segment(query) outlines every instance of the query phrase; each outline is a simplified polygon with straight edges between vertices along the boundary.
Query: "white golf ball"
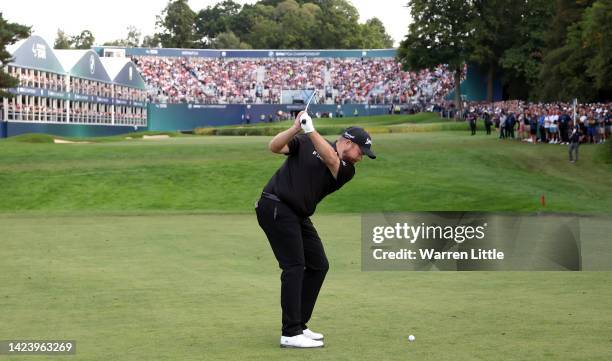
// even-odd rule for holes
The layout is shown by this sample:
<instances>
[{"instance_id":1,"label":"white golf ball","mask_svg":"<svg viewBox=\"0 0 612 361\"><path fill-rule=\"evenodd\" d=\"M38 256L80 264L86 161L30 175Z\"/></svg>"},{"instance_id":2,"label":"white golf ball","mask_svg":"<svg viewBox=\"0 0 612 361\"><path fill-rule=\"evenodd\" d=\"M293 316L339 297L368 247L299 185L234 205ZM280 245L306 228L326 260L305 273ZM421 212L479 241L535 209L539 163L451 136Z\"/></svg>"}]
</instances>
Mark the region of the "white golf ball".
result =
<instances>
[{"instance_id":1,"label":"white golf ball","mask_svg":"<svg viewBox=\"0 0 612 361\"><path fill-rule=\"evenodd\" d=\"M411 342L415 341L415 336L413 335L409 335L408 340Z\"/></svg>"}]
</instances>

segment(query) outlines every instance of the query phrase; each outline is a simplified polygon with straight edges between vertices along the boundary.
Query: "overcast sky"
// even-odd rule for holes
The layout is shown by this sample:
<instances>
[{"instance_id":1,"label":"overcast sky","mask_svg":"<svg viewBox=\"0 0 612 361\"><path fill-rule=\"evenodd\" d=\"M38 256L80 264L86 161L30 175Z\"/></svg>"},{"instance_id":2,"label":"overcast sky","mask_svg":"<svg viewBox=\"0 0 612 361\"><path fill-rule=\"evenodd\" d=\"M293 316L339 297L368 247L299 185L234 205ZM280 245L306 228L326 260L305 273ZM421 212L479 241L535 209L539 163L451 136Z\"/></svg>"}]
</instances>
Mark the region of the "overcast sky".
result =
<instances>
[{"instance_id":1,"label":"overcast sky","mask_svg":"<svg viewBox=\"0 0 612 361\"><path fill-rule=\"evenodd\" d=\"M155 31L155 16L160 14L169 0L111 0L97 1L75 0L51 0L47 1L33 0L23 0L7 1L3 0L0 10L8 21L32 26L33 33L41 36L52 45L59 27L71 36L85 29L90 29L95 36L96 44L101 44L108 41L125 38L127 26L132 25L139 29L143 35L152 35ZM397 46L406 33L409 20L409 10L405 6L409 0L350 0L360 13L360 22L364 22L368 19L374 17L380 18ZM188 0L190 6L195 12L219 1L213 0ZM255 3L255 0L237 0L238 3Z\"/></svg>"}]
</instances>

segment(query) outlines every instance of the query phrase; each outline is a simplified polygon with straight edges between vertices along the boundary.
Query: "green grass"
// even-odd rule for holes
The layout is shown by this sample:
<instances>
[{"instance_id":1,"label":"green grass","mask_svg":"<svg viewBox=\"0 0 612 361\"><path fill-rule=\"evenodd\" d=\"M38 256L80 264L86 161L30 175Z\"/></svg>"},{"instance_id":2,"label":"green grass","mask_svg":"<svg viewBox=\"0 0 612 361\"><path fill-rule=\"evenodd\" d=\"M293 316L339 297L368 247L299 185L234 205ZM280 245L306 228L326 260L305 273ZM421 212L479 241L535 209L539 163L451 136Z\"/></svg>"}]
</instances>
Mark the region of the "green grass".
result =
<instances>
[{"instance_id":1,"label":"green grass","mask_svg":"<svg viewBox=\"0 0 612 361\"><path fill-rule=\"evenodd\" d=\"M189 135L174 132L152 131L143 131L139 132L135 132L118 135L102 137L68 137L37 133L27 133L14 136L1 140L4 142L10 143L14 142L25 143L54 143L54 139L58 139L79 142L101 143L123 141L127 139L141 139L146 135L166 135L170 137L188 137Z\"/></svg>"},{"instance_id":2,"label":"green grass","mask_svg":"<svg viewBox=\"0 0 612 361\"><path fill-rule=\"evenodd\" d=\"M99 213L185 212L192 213L247 213L269 177L284 160L283 156L273 155L266 148L269 137L244 137L178 137L161 140L134 140L92 144L35 144L0 141L0 183L3 187L0 203L0 213L28 212ZM491 136L480 135L472 137L466 132L429 132L423 133L379 134L374 136L374 148L380 157L374 161L367 159L357 165L357 177L341 191L332 195L321 204L319 211L329 213L381 211L456 210L496 210L610 213L612 202L612 165L592 160L601 145L586 145L581 147L581 161L573 165L567 161L567 147L559 145L532 145L515 141L500 141ZM546 209L540 206L540 195L545 195Z\"/></svg>"},{"instance_id":3,"label":"green grass","mask_svg":"<svg viewBox=\"0 0 612 361\"><path fill-rule=\"evenodd\" d=\"M326 118L314 119L317 127L336 126L338 125L343 126L358 125L363 127L368 126L391 125L409 123L421 123L442 122L447 120L441 119L437 113L421 113L417 114L411 115L406 114L398 115L385 115L369 116L353 117L331 118ZM285 128L293 121L282 121L284 122L272 123L256 123L246 126L228 126L227 128L249 127L254 128L270 127Z\"/></svg>"},{"instance_id":4,"label":"green grass","mask_svg":"<svg viewBox=\"0 0 612 361\"><path fill-rule=\"evenodd\" d=\"M612 272L362 272L360 261L360 212L376 211L484 210L573 212L611 214L612 165L597 160L605 146L582 145L578 164L568 163L565 145L534 145L479 135L472 137L466 132L416 132L374 135L374 147L380 158L358 163L356 177L340 191L323 200L313 220L323 240L331 267L310 325L327 336L324 350L280 350L279 269L263 233L258 227L252 207L266 181L285 159L265 150L270 137L208 137L180 136L162 140L118 140L89 144L55 144L20 142L13 139L0 140L0 339L76 339L78 352L71 360L543 360L609 360L612 343ZM546 208L539 206L540 195L546 196ZM0 360L21 360L25 358L0 356ZM406 342L409 334L417 336L414 343ZM32 356L28 360L52 359Z\"/></svg>"},{"instance_id":5,"label":"green grass","mask_svg":"<svg viewBox=\"0 0 612 361\"><path fill-rule=\"evenodd\" d=\"M326 334L326 348L318 350L283 350L278 348L280 321L278 268L265 237L257 225L254 214L229 216L219 215L59 217L0 217L2 236L0 339L77 339L77 355L70 360L460 360L608 360L612 343L611 272L366 272L360 271L359 215L326 215L313 218L324 241L331 267L309 326ZM406 341L409 334L417 336L414 344ZM0 356L0 359L21 360L25 358Z\"/></svg>"},{"instance_id":6,"label":"green grass","mask_svg":"<svg viewBox=\"0 0 612 361\"><path fill-rule=\"evenodd\" d=\"M443 119L436 113L421 113L413 115L387 115L356 117L338 118L327 118L315 119L316 128L319 133L325 135L334 135L338 134L347 127L353 125L361 126L374 135L376 133L439 131L448 130L464 130L468 128L465 122L459 122ZM258 123L247 125L195 128L194 133L200 135L273 135L287 128L291 125L292 121L288 120L274 123Z\"/></svg>"}]
</instances>

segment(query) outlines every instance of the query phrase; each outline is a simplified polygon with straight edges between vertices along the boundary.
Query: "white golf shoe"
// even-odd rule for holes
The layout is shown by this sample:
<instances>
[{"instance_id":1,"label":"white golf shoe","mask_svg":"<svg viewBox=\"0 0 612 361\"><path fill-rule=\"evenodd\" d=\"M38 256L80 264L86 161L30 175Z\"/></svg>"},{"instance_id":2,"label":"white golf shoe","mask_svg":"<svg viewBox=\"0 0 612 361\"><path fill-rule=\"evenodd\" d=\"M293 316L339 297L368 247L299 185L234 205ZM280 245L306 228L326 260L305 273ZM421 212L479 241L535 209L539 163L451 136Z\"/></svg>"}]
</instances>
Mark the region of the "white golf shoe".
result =
<instances>
[{"instance_id":1,"label":"white golf shoe","mask_svg":"<svg viewBox=\"0 0 612 361\"><path fill-rule=\"evenodd\" d=\"M316 348L323 347L324 343L321 341L314 340L307 337L303 334L290 337L285 336L281 336L280 341L280 348Z\"/></svg>"},{"instance_id":2,"label":"white golf shoe","mask_svg":"<svg viewBox=\"0 0 612 361\"><path fill-rule=\"evenodd\" d=\"M304 337L305 336L313 340L322 341L324 340L324 335L319 333L314 332L309 329L307 329L303 330Z\"/></svg>"}]
</instances>

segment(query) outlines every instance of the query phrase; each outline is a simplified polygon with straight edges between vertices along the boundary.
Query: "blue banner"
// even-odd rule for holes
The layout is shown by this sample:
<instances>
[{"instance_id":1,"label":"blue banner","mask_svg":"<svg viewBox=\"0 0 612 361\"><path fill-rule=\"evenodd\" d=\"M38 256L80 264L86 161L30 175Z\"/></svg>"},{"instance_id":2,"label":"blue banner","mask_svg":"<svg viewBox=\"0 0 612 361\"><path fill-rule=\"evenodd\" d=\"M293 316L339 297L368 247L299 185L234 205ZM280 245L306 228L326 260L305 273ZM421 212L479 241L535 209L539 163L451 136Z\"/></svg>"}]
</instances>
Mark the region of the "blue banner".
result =
<instances>
[{"instance_id":1,"label":"blue banner","mask_svg":"<svg viewBox=\"0 0 612 361\"><path fill-rule=\"evenodd\" d=\"M96 103L111 105L123 105L143 108L147 106L145 102L120 99L107 98L107 97L94 96L64 92L60 92L46 89L23 87L18 87L16 88L10 88L8 92L18 95L24 95L44 97L58 99Z\"/></svg>"},{"instance_id":2,"label":"blue banner","mask_svg":"<svg viewBox=\"0 0 612 361\"><path fill-rule=\"evenodd\" d=\"M154 48L108 47L94 47L94 50L101 56L105 48L114 49L120 49L124 50L126 56L147 56L180 57L231 58L391 58L395 57L397 53L397 49L353 49L347 50L337 49L323 50L319 49L307 50L240 50L192 49Z\"/></svg>"}]
</instances>

